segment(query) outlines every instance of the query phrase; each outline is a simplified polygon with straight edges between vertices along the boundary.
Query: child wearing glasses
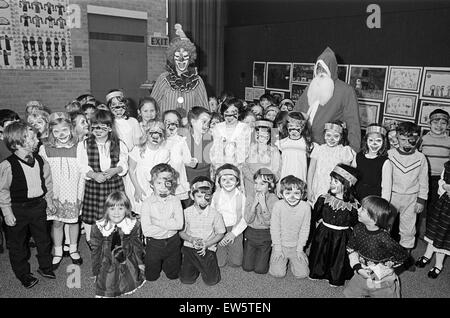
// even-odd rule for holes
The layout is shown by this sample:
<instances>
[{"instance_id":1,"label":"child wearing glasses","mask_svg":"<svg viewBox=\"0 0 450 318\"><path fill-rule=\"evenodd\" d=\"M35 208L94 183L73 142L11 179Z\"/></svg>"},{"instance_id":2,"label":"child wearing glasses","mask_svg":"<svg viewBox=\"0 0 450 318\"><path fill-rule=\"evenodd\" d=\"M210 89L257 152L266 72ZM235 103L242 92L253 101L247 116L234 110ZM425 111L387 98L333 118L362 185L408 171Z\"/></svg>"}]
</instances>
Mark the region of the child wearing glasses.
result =
<instances>
[{"instance_id":1,"label":"child wearing glasses","mask_svg":"<svg viewBox=\"0 0 450 318\"><path fill-rule=\"evenodd\" d=\"M106 95L106 99L107 105L113 115L114 119L114 125L117 132L118 138L124 142L130 152L138 143L142 135L141 127L138 122L135 118L129 116L127 102L122 91L118 90L113 90Z\"/></svg>"},{"instance_id":2,"label":"child wearing glasses","mask_svg":"<svg viewBox=\"0 0 450 318\"><path fill-rule=\"evenodd\" d=\"M91 121L91 128L92 134L77 146L77 161L82 175L85 179L85 186L84 193L81 205L81 219L84 224L86 234L86 238L89 247L91 228L92 224L104 217L104 203L108 195L114 191L124 191L124 185L122 176L126 174L128 170L128 150L124 142L120 141L113 128L113 117L110 111L102 110L96 110Z\"/></svg>"}]
</instances>

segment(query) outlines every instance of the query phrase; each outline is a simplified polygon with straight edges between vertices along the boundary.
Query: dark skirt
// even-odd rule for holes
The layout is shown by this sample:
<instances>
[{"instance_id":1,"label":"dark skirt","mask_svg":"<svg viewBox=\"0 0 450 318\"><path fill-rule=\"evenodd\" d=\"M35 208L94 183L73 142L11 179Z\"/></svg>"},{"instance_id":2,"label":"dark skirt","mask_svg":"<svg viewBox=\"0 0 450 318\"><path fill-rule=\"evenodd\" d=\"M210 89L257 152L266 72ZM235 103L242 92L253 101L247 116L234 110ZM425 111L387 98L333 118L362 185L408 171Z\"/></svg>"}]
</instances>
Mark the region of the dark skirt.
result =
<instances>
[{"instance_id":1,"label":"dark skirt","mask_svg":"<svg viewBox=\"0 0 450 318\"><path fill-rule=\"evenodd\" d=\"M445 192L436 202L428 212L427 217L425 237L433 241L433 246L436 248L445 250L450 251L450 199Z\"/></svg>"},{"instance_id":2,"label":"dark skirt","mask_svg":"<svg viewBox=\"0 0 450 318\"><path fill-rule=\"evenodd\" d=\"M338 286L344 285L345 281L349 279L353 276L353 271L350 265L346 249L347 243L351 235L352 229L340 230L331 229L320 223L313 238L309 255L310 278L317 279L327 279L330 284Z\"/></svg>"},{"instance_id":3,"label":"dark skirt","mask_svg":"<svg viewBox=\"0 0 450 318\"><path fill-rule=\"evenodd\" d=\"M115 191L124 191L124 185L123 180L121 176L116 175L103 183L98 183L93 180L86 180L85 185L84 195L81 210L82 210L81 221L87 224L93 224L104 216L104 204L108 195Z\"/></svg>"}]
</instances>

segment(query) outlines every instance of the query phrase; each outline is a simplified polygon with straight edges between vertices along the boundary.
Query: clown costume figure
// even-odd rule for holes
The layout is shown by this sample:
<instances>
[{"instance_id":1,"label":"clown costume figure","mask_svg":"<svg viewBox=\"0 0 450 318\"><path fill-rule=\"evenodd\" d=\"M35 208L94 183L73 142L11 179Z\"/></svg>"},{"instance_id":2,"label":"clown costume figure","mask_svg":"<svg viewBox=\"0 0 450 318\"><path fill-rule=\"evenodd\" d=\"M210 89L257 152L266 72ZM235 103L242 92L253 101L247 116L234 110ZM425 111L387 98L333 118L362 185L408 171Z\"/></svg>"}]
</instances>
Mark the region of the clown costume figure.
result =
<instances>
[{"instance_id":1,"label":"clown costume figure","mask_svg":"<svg viewBox=\"0 0 450 318\"><path fill-rule=\"evenodd\" d=\"M176 35L169 47L166 53L167 59L167 71L161 74L158 78L152 91L151 95L157 102L162 113L168 110L175 109L179 111L183 118L186 117L188 111L195 106L201 106L210 109L204 82L198 74L196 67L193 66L197 56L195 45L187 38L180 24L175 24Z\"/></svg>"}]
</instances>

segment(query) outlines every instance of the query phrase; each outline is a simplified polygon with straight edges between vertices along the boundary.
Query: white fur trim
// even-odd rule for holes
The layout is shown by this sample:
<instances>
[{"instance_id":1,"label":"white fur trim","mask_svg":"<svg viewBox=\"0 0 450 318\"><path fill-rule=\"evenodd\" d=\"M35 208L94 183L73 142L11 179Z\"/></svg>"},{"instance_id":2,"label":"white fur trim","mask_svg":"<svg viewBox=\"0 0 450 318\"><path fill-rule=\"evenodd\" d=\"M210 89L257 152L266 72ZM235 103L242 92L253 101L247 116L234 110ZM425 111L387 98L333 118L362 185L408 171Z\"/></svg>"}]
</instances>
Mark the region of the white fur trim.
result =
<instances>
[{"instance_id":1,"label":"white fur trim","mask_svg":"<svg viewBox=\"0 0 450 318\"><path fill-rule=\"evenodd\" d=\"M127 235L130 234L136 223L136 219L132 219L125 217L117 226L122 229L123 233ZM106 237L110 236L111 234L114 230L114 226L109 220L106 225L107 226L103 226L104 222L104 220L98 220L100 221L96 221L96 224L103 236Z\"/></svg>"},{"instance_id":2,"label":"white fur trim","mask_svg":"<svg viewBox=\"0 0 450 318\"><path fill-rule=\"evenodd\" d=\"M318 75L316 73L316 72L318 64L320 64L326 71L329 77L331 77L331 73L328 66L326 64L323 60L318 60L315 65L314 68L314 76Z\"/></svg>"}]
</instances>

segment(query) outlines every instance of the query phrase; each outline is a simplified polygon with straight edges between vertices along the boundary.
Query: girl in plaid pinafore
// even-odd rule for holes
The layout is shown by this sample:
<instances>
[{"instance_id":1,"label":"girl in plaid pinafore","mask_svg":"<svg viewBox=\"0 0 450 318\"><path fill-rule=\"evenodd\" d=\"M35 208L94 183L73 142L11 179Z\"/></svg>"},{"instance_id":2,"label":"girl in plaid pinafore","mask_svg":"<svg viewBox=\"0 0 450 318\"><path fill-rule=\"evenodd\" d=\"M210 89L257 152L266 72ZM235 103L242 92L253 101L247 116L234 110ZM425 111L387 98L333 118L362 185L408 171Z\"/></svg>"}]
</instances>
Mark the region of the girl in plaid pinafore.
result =
<instances>
[{"instance_id":1,"label":"girl in plaid pinafore","mask_svg":"<svg viewBox=\"0 0 450 318\"><path fill-rule=\"evenodd\" d=\"M85 226L87 243L89 243L91 225L104 216L104 204L106 199L109 194L115 191L124 191L124 185L122 177L127 171L128 150L125 144L117 138L113 128L113 121L111 113L105 110L97 110L94 114L91 124L92 135L83 142L79 143L77 151L77 157L82 173L86 178L84 194L81 207L82 212L81 219Z\"/></svg>"}]
</instances>

